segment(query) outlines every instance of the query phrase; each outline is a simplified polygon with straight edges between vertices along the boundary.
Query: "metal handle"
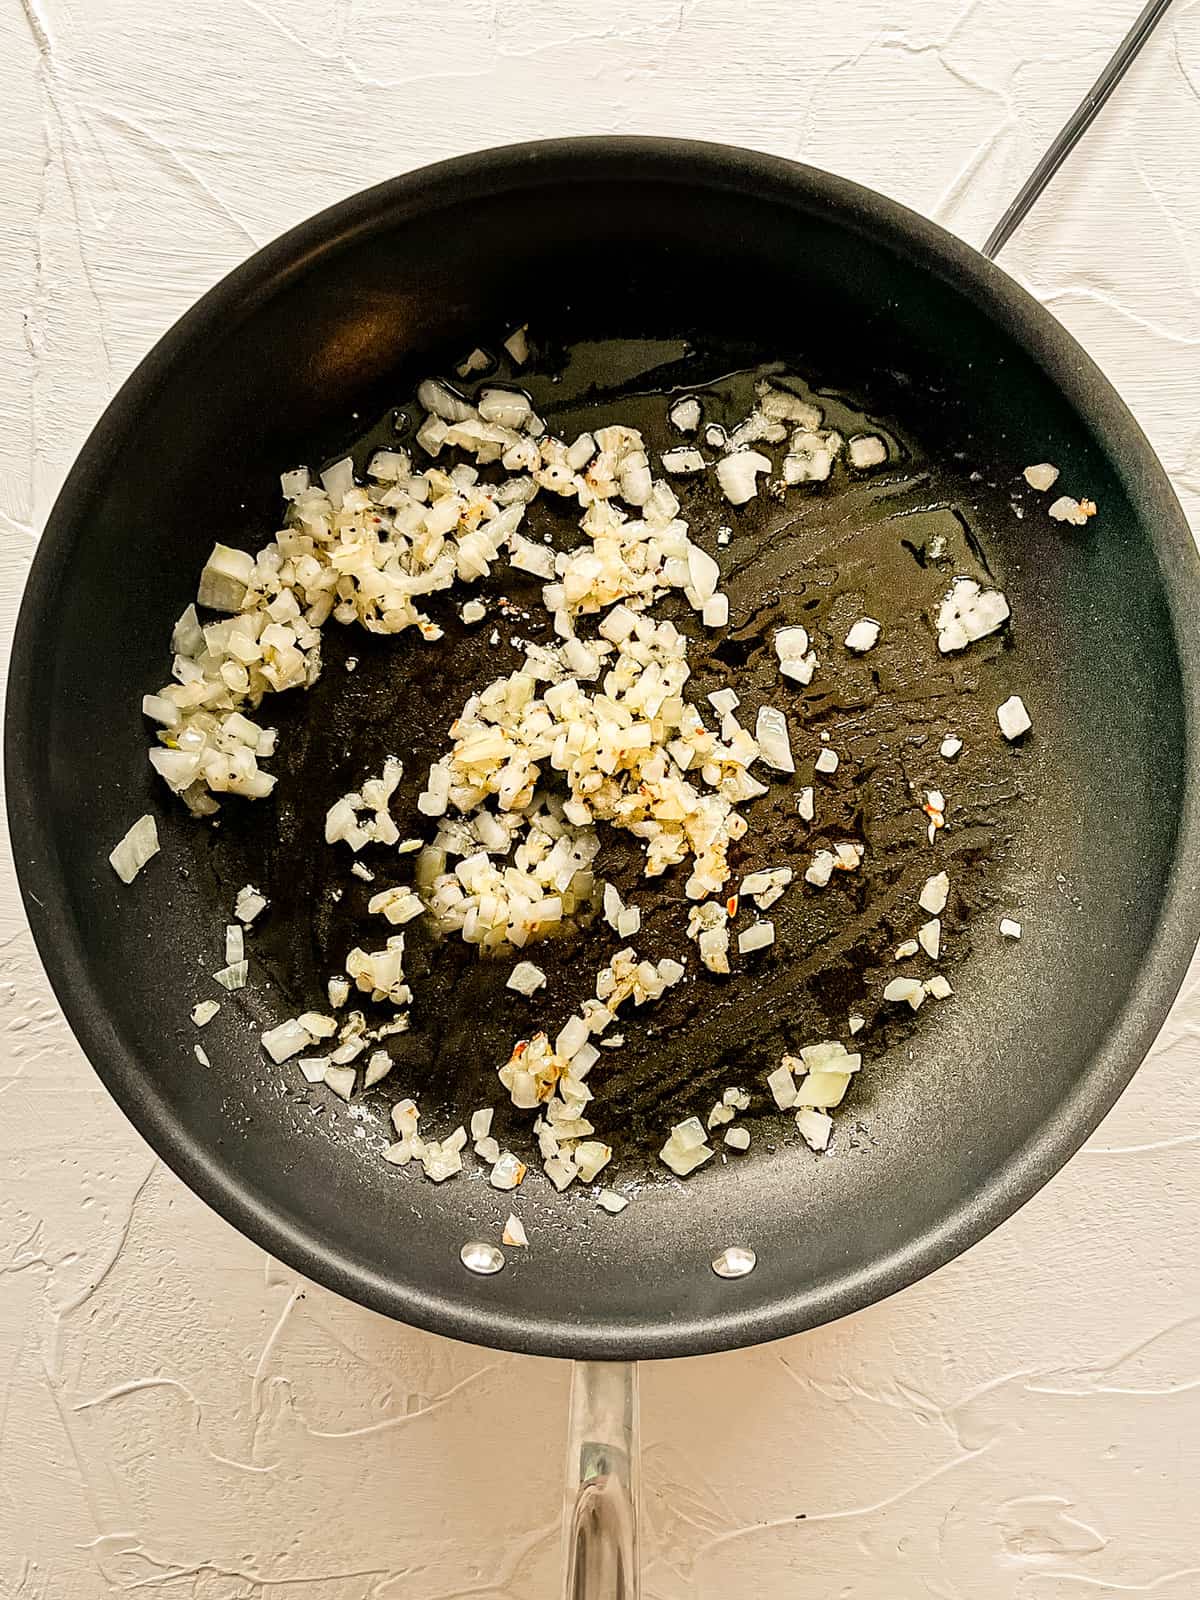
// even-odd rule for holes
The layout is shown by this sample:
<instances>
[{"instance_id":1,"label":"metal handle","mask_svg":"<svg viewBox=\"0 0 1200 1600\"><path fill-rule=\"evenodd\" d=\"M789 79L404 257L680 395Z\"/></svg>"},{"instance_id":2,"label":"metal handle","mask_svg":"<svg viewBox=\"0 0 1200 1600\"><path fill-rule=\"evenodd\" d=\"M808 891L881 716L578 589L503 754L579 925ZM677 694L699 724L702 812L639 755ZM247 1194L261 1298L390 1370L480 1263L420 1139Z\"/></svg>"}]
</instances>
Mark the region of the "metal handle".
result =
<instances>
[{"instance_id":1,"label":"metal handle","mask_svg":"<svg viewBox=\"0 0 1200 1600\"><path fill-rule=\"evenodd\" d=\"M638 1371L634 1363L576 1362L572 1371L563 1529L564 1594L567 1600L637 1600L640 1593L639 1548L640 1490Z\"/></svg>"}]
</instances>

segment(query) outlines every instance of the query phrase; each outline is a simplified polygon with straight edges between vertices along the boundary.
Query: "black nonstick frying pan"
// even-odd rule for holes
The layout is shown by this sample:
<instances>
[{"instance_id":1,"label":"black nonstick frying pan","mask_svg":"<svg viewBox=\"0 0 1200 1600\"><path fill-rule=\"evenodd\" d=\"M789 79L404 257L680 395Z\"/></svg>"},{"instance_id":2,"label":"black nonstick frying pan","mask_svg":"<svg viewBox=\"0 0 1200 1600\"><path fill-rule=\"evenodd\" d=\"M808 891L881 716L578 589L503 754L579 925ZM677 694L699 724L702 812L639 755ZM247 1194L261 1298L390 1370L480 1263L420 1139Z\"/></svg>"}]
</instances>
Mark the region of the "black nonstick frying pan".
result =
<instances>
[{"instance_id":1,"label":"black nonstick frying pan","mask_svg":"<svg viewBox=\"0 0 1200 1600\"><path fill-rule=\"evenodd\" d=\"M607 1362L707 1352L787 1335L867 1305L941 1265L1010 1215L1071 1156L1128 1082L1169 1008L1200 929L1197 758L1200 574L1190 533L1165 475L1123 403L1074 340L1003 272L933 224L848 181L746 151L668 141L604 139L516 147L458 159L368 190L297 228L227 277L163 338L123 388L88 441L55 506L32 568L14 644L5 735L9 814L26 911L59 1000L99 1074L143 1135L190 1186L262 1247L337 1292L424 1329L519 1351ZM978 670L1016 673L1035 720L1035 737L1007 769L1003 822L991 830L975 928L994 928L1001 895L1022 908L1020 954L977 931L956 974L956 1004L883 1032L833 1156L766 1147L679 1184L651 1183L619 1219L531 1182L521 1212L535 1246L486 1279L463 1270L463 1240L496 1237L510 1200L477 1181L435 1187L380 1162L338 1107L261 1058L257 1033L308 998L339 928L323 907L322 814L394 742L418 765L486 663L486 647L464 641L435 669L416 643L354 639L356 674L332 662L308 703L271 707L287 738L277 801L224 809L219 830L190 822L150 773L138 700L165 679L166 641L215 537L254 546L276 527L280 466L329 461L433 373L526 320L549 356L530 386L553 423L605 395L681 383L776 358L890 426L913 462L895 503L854 502L893 550L901 517L928 518L953 501L1003 580L1014 611L1013 649ZM797 1018L846 1004L853 961L826 992L816 962L768 974L741 1009L690 1019L686 1050L662 1027L620 1100L634 1142L660 1137L655 1062L679 1094L706 1091ZM511 1019L465 967L436 992L436 1043L411 1065L426 1094L469 1112ZM188 1016L238 885L261 882L276 901L262 931L263 984L244 991L204 1034L213 1069L197 1066ZM742 581L794 588L830 530L818 516L780 537L762 523L744 535ZM1021 500L1020 468L1042 460L1101 508L1087 529L1063 528ZM105 859L133 818L155 812L164 852L127 890ZM758 1267L736 1282L718 1278L709 1263L728 1244L753 1246ZM751 632L716 664L734 682L756 662ZM620 1436L583 1468L601 1483L621 1476ZM912 705L962 688L909 678ZM828 703L826 726L843 731L854 708Z\"/></svg>"}]
</instances>

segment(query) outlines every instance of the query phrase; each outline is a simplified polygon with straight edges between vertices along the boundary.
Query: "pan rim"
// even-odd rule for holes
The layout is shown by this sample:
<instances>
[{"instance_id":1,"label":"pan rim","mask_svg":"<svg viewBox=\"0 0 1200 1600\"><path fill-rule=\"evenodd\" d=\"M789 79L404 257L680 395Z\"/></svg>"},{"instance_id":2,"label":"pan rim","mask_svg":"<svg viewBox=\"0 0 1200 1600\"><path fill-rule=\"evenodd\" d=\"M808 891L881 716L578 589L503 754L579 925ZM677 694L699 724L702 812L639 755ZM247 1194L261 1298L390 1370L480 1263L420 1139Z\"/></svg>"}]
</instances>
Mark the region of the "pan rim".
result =
<instances>
[{"instance_id":1,"label":"pan rim","mask_svg":"<svg viewBox=\"0 0 1200 1600\"><path fill-rule=\"evenodd\" d=\"M110 402L64 481L35 554L14 632L7 696L4 758L9 826L23 903L41 960L76 1039L119 1106L160 1158L202 1199L257 1245L313 1280L382 1314L446 1336L517 1352L591 1359L642 1359L699 1354L752 1345L813 1328L888 1297L949 1262L1025 1204L1072 1156L1119 1097L1153 1042L1187 971L1200 931L1200 781L1194 757L1200 723L1200 635L1186 625L1200 598L1200 564L1191 532L1165 471L1124 402L1074 337L1006 272L940 226L851 180L785 159L723 144L638 136L601 136L515 144L467 154L390 179L327 208L268 244L216 284L153 346ZM217 319L241 318L319 260L416 211L426 213L483 191L635 170L638 179L708 188L749 187L764 200L822 212L883 241L974 303L1047 374L1105 451L1149 537L1161 570L1180 671L1186 755L1172 875L1135 985L1086 1072L1035 1136L993 1171L941 1224L859 1272L797 1287L785 1300L652 1325L618 1326L520 1315L399 1284L329 1246L261 1200L249 1183L182 1128L154 1091L150 1076L120 1041L94 986L56 862L48 815L33 798L42 792L36 663L59 581L84 530L91 487L177 358Z\"/></svg>"}]
</instances>

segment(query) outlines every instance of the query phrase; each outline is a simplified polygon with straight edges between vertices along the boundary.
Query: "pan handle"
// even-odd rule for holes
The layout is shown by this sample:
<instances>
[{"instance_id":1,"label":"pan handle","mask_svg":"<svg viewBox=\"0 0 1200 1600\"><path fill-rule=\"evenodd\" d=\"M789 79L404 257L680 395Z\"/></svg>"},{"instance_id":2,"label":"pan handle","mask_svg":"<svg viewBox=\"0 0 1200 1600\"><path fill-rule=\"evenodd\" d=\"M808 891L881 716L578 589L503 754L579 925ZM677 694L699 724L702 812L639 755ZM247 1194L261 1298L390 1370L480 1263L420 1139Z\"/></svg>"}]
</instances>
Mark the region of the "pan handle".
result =
<instances>
[{"instance_id":1,"label":"pan handle","mask_svg":"<svg viewBox=\"0 0 1200 1600\"><path fill-rule=\"evenodd\" d=\"M576 1362L572 1370L563 1530L564 1600L637 1600L640 1593L639 1544L640 1490L638 1368L633 1362Z\"/></svg>"}]
</instances>

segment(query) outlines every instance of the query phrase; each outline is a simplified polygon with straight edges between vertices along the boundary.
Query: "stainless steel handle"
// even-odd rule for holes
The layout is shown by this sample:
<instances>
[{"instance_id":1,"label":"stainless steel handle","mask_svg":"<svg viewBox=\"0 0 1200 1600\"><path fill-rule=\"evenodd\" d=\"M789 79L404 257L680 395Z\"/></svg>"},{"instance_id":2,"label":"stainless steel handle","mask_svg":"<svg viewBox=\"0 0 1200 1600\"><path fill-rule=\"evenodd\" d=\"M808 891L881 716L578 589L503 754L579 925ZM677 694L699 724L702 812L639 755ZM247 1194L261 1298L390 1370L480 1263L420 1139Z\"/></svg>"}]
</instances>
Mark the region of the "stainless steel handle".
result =
<instances>
[{"instance_id":1,"label":"stainless steel handle","mask_svg":"<svg viewBox=\"0 0 1200 1600\"><path fill-rule=\"evenodd\" d=\"M640 1593L639 1546L640 1492L638 1370L634 1363L576 1362L572 1372L563 1527L564 1594L567 1600L637 1600Z\"/></svg>"}]
</instances>

